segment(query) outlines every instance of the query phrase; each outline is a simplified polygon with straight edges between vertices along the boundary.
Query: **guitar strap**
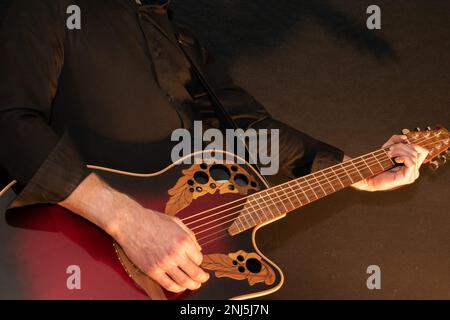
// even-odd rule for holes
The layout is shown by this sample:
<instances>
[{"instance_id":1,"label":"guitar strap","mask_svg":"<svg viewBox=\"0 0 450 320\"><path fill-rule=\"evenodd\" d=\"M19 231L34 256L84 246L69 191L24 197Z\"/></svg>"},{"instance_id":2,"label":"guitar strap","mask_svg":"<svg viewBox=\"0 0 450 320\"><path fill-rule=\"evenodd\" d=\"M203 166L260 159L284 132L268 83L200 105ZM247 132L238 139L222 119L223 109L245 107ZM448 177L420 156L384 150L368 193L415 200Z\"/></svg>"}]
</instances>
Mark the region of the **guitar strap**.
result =
<instances>
[{"instance_id":1,"label":"guitar strap","mask_svg":"<svg viewBox=\"0 0 450 320\"><path fill-rule=\"evenodd\" d=\"M225 130L230 128L236 130L240 128L238 126L219 99L213 87L209 82L204 74L198 66L195 60L191 56L186 48L190 48L191 42L189 38L180 32L176 32L176 37L180 48L189 62L196 77L208 96L212 106L218 119L223 133L225 133ZM244 137L237 132L237 143L242 145L246 153L245 158L258 172L261 172L256 162L250 153ZM268 183L264 176L260 176Z\"/></svg>"}]
</instances>

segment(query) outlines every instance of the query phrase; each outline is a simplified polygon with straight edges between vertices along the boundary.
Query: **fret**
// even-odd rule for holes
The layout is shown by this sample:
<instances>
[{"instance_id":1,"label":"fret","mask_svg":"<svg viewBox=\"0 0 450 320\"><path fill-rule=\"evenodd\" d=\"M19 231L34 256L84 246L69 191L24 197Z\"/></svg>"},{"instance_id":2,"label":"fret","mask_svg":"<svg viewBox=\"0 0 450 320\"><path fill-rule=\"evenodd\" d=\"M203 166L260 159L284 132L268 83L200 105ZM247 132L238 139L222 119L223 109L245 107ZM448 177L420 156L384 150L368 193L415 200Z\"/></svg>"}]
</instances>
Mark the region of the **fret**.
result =
<instances>
[{"instance_id":1,"label":"fret","mask_svg":"<svg viewBox=\"0 0 450 320\"><path fill-rule=\"evenodd\" d=\"M272 207L272 206L278 211L277 214L281 214L281 213L280 209L279 209L277 204L274 202L273 198L269 192L271 192L272 189L268 189L266 192L266 194L270 197L268 197L271 202L273 203L268 206Z\"/></svg>"},{"instance_id":2,"label":"fret","mask_svg":"<svg viewBox=\"0 0 450 320\"><path fill-rule=\"evenodd\" d=\"M367 162L366 163L365 157L359 157L357 161L355 161L356 166L357 166L359 171L364 179L373 176L372 170L371 169Z\"/></svg>"},{"instance_id":3,"label":"fret","mask_svg":"<svg viewBox=\"0 0 450 320\"><path fill-rule=\"evenodd\" d=\"M247 208L243 208L240 213L239 220L241 221L241 225L243 221L245 218L245 224L243 224L244 230L246 229L246 226L251 226L251 225L247 219L248 214L246 211L245 213L246 209Z\"/></svg>"},{"instance_id":4,"label":"fret","mask_svg":"<svg viewBox=\"0 0 450 320\"><path fill-rule=\"evenodd\" d=\"M298 203L296 206L294 203L294 207L297 208L304 205L304 203L300 200L299 195L299 189L301 192L301 188L298 188L298 190L294 189L290 184L289 186L288 185L289 189L290 189L289 194L293 194L295 195L295 199L299 202ZM305 204L307 203L306 201Z\"/></svg>"},{"instance_id":5,"label":"fret","mask_svg":"<svg viewBox=\"0 0 450 320\"><path fill-rule=\"evenodd\" d=\"M309 188L307 191L312 191L312 192L316 198L315 200L320 199L320 198L317 194L314 189L309 182L310 181L306 178L305 177L305 182L306 182Z\"/></svg>"},{"instance_id":6,"label":"fret","mask_svg":"<svg viewBox=\"0 0 450 320\"><path fill-rule=\"evenodd\" d=\"M377 164L380 168L375 171L380 172L384 171L384 168L377 157L373 154L370 155L376 160L376 166Z\"/></svg>"},{"instance_id":7,"label":"fret","mask_svg":"<svg viewBox=\"0 0 450 320\"><path fill-rule=\"evenodd\" d=\"M300 179L294 180L297 185L300 189L304 195L306 200L307 200L307 203L313 202L311 200L306 193L306 192L302 186L301 183L299 183L301 179L303 179L304 181L304 178L300 178Z\"/></svg>"},{"instance_id":8,"label":"fret","mask_svg":"<svg viewBox=\"0 0 450 320\"><path fill-rule=\"evenodd\" d=\"M384 158L383 162L388 161L389 163L389 165L385 167L382 167L386 170L387 170L395 166L396 165L392 158L389 155L387 149L382 149L384 153L385 157L385 160Z\"/></svg>"},{"instance_id":9,"label":"fret","mask_svg":"<svg viewBox=\"0 0 450 320\"><path fill-rule=\"evenodd\" d=\"M256 222L253 214L247 206L246 211L247 209L247 214L245 214L246 218L248 217L252 221L250 225L255 225L257 224L257 220ZM259 217L259 215L257 215L255 216Z\"/></svg>"},{"instance_id":10,"label":"fret","mask_svg":"<svg viewBox=\"0 0 450 320\"><path fill-rule=\"evenodd\" d=\"M233 224L234 227L235 225L238 231L238 233L239 233L245 230L245 229L242 225L242 224L239 219L236 219ZM240 226L240 224L242 226L242 230Z\"/></svg>"},{"instance_id":11,"label":"fret","mask_svg":"<svg viewBox=\"0 0 450 320\"><path fill-rule=\"evenodd\" d=\"M258 199L256 199L254 200L256 204L257 205L258 205L260 212L261 212L265 215L264 216L265 221L267 221L271 219L266 214L267 210L273 217L275 217L271 211L267 208L263 208L261 207L261 203L266 203L266 201L264 201L259 193L253 194L256 195L263 201L258 201Z\"/></svg>"},{"instance_id":12,"label":"fret","mask_svg":"<svg viewBox=\"0 0 450 320\"><path fill-rule=\"evenodd\" d=\"M332 168L328 168L324 171L329 171L336 177L337 181L341 184L342 188L345 188L345 186L342 182L341 179Z\"/></svg>"},{"instance_id":13,"label":"fret","mask_svg":"<svg viewBox=\"0 0 450 320\"><path fill-rule=\"evenodd\" d=\"M370 172L372 176L376 174L372 171L372 170L370 165L369 165L365 159L365 156L364 156L361 158L364 163L370 171Z\"/></svg>"},{"instance_id":14,"label":"fret","mask_svg":"<svg viewBox=\"0 0 450 320\"><path fill-rule=\"evenodd\" d=\"M323 192L323 196L319 196L322 197L327 195L327 193L324 189L322 185L316 177L316 174L312 174L311 177L311 178L315 178L314 179L322 191Z\"/></svg>"},{"instance_id":15,"label":"fret","mask_svg":"<svg viewBox=\"0 0 450 320\"><path fill-rule=\"evenodd\" d=\"M267 190L263 192L265 195L264 198L263 198L260 194L260 202L266 205L265 208L267 209L264 211L272 216L272 218L276 217L276 216L273 209L270 208L274 205L275 205L271 196L269 192L270 192L270 189ZM265 198L267 198L268 196L269 200L274 204L268 204L268 203L267 199L264 199ZM269 219L271 219L270 217Z\"/></svg>"},{"instance_id":16,"label":"fret","mask_svg":"<svg viewBox=\"0 0 450 320\"><path fill-rule=\"evenodd\" d=\"M285 212L291 211L285 206L283 199L281 199L280 194L282 191L284 194L284 195L288 197L289 198L289 196L288 196L283 192L285 191L279 186L278 186L274 188L275 193L277 197L280 201L282 205L284 208ZM277 188L279 189L281 188L281 190L277 190Z\"/></svg>"},{"instance_id":17,"label":"fret","mask_svg":"<svg viewBox=\"0 0 450 320\"><path fill-rule=\"evenodd\" d=\"M343 163L341 166L340 164L341 170L343 170L345 175L348 177L349 181L344 183L345 186L348 186L353 184L354 182L350 175L348 173L346 169L345 167L344 169ZM344 163L346 163L345 161Z\"/></svg>"},{"instance_id":18,"label":"fret","mask_svg":"<svg viewBox=\"0 0 450 320\"><path fill-rule=\"evenodd\" d=\"M295 209L297 207L292 203L291 199L295 194L295 192L289 191L287 192L282 189L283 193L282 197L283 196L285 196L289 202L292 208L290 209L289 209L283 204L285 207L287 212ZM284 201L282 200L280 196L280 200ZM280 188L282 187L280 186L279 186Z\"/></svg>"},{"instance_id":19,"label":"fret","mask_svg":"<svg viewBox=\"0 0 450 320\"><path fill-rule=\"evenodd\" d=\"M354 164L355 159L350 159L346 164L346 169L348 173L352 179L352 184L357 182L362 180L363 179L361 174Z\"/></svg>"},{"instance_id":20,"label":"fret","mask_svg":"<svg viewBox=\"0 0 450 320\"><path fill-rule=\"evenodd\" d=\"M328 177L323 171L319 171L318 173L319 173L323 176L321 177L325 177L325 179L330 187L331 187L332 191L335 192L336 190Z\"/></svg>"},{"instance_id":21,"label":"fret","mask_svg":"<svg viewBox=\"0 0 450 320\"><path fill-rule=\"evenodd\" d=\"M355 161L353 160L351 160L349 161L356 170L356 174L357 172L360 177L362 181L363 179L364 181L364 177L363 176L355 164Z\"/></svg>"}]
</instances>

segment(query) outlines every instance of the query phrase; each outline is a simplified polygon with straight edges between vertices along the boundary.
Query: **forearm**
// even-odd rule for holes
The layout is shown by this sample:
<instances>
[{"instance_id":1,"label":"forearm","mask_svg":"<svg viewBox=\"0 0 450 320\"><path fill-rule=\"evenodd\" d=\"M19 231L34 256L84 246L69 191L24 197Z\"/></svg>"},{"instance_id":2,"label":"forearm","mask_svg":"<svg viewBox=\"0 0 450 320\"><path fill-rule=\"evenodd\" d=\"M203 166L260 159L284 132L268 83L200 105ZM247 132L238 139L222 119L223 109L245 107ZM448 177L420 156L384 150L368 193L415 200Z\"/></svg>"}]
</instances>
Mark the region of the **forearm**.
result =
<instances>
[{"instance_id":1,"label":"forearm","mask_svg":"<svg viewBox=\"0 0 450 320\"><path fill-rule=\"evenodd\" d=\"M125 213L139 212L142 208L136 201L112 188L95 174L92 173L84 179L80 185L63 201L57 204L79 215L95 224L112 236L116 238L125 219L129 219L130 215Z\"/></svg>"}]
</instances>

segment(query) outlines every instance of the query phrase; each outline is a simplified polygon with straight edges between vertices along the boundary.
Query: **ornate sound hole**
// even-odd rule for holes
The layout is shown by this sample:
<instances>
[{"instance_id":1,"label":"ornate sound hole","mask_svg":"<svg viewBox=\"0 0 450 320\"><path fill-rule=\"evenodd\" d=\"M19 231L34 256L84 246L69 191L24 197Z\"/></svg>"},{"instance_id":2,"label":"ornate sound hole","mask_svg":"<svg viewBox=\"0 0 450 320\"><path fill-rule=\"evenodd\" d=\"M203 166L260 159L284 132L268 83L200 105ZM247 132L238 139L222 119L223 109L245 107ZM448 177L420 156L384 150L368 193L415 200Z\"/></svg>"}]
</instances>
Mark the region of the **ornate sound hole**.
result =
<instances>
[{"instance_id":1,"label":"ornate sound hole","mask_svg":"<svg viewBox=\"0 0 450 320\"><path fill-rule=\"evenodd\" d=\"M249 180L245 175L241 174L237 174L234 179L236 183L240 186L247 186L249 184Z\"/></svg>"},{"instance_id":2,"label":"ornate sound hole","mask_svg":"<svg viewBox=\"0 0 450 320\"><path fill-rule=\"evenodd\" d=\"M246 268L252 273L258 273L261 271L262 267L261 263L258 259L252 258L251 258L247 260L246 264Z\"/></svg>"},{"instance_id":3,"label":"ornate sound hole","mask_svg":"<svg viewBox=\"0 0 450 320\"><path fill-rule=\"evenodd\" d=\"M230 170L224 165L220 164L212 165L209 171L211 176L215 181L222 182L229 181L231 176L230 174Z\"/></svg>"},{"instance_id":4,"label":"ornate sound hole","mask_svg":"<svg viewBox=\"0 0 450 320\"><path fill-rule=\"evenodd\" d=\"M186 169L182 170L182 175L178 180L175 186L168 191L169 195L169 199L166 205L165 211L167 214L174 215L188 206L193 200L205 195L210 194L218 193L222 194L227 193L239 193L246 196L250 190L256 191L260 190L259 182L242 167L237 164L227 164L211 159L202 163L195 164Z\"/></svg>"},{"instance_id":5,"label":"ornate sound hole","mask_svg":"<svg viewBox=\"0 0 450 320\"><path fill-rule=\"evenodd\" d=\"M199 171L194 174L194 178L195 182L196 182L203 185L204 184L208 183L209 179L208 175L204 172L203 171Z\"/></svg>"}]
</instances>

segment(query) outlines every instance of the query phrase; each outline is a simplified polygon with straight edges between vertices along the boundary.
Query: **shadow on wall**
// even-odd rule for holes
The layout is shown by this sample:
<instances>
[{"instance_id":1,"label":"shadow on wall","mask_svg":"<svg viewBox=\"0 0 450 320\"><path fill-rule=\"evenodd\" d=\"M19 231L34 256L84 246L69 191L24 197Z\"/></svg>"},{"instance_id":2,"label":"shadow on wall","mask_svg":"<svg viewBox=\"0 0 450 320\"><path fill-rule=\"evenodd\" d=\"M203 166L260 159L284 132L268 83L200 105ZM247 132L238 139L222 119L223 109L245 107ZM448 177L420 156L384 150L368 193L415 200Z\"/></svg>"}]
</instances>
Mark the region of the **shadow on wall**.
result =
<instances>
[{"instance_id":1,"label":"shadow on wall","mask_svg":"<svg viewBox=\"0 0 450 320\"><path fill-rule=\"evenodd\" d=\"M0 0L0 27L3 21L3 15L5 11L5 10L10 4L13 0Z\"/></svg>"},{"instance_id":2,"label":"shadow on wall","mask_svg":"<svg viewBox=\"0 0 450 320\"><path fill-rule=\"evenodd\" d=\"M323 26L330 35L353 46L361 52L370 54L378 60L390 59L396 61L397 57L393 48L385 39L365 28L365 23L347 14L331 4L321 0L279 0L275 1L259 0L246 1L236 0L172 0L172 8L175 12L175 21L193 29L204 43L228 64L241 54L247 55L258 54L262 50L276 47L277 43L291 32L299 30L304 24L314 21ZM5 9L13 0L0 0L0 26L2 22Z\"/></svg>"},{"instance_id":3,"label":"shadow on wall","mask_svg":"<svg viewBox=\"0 0 450 320\"><path fill-rule=\"evenodd\" d=\"M234 0L172 0L172 6L175 21L193 29L204 44L229 65L238 55L257 55L263 50L272 48L277 46L278 42L291 33L300 30L303 25L313 22L323 26L329 35L351 45L362 53L369 54L378 60L398 60L395 51L389 43L380 36L366 28L365 21L351 16L326 1L316 0L279 0L275 1L259 0L246 1Z\"/></svg>"}]
</instances>

